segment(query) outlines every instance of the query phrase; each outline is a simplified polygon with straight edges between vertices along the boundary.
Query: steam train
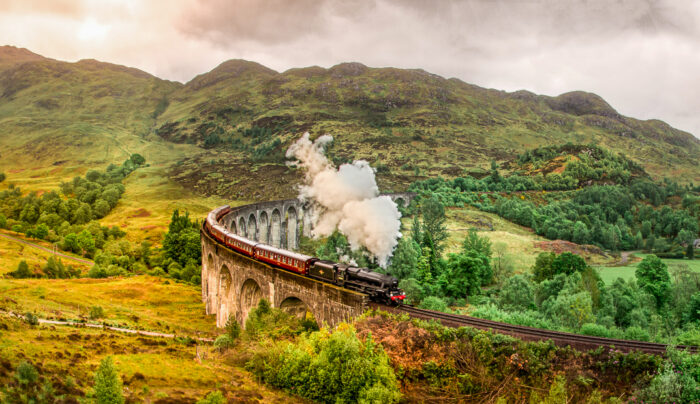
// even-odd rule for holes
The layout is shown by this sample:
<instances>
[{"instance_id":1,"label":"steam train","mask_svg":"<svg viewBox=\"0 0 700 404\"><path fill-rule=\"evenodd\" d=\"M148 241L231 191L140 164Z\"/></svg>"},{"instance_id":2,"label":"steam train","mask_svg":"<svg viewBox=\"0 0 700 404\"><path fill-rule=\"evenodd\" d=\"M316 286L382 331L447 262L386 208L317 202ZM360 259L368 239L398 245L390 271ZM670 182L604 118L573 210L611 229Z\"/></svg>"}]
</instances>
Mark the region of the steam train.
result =
<instances>
[{"instance_id":1,"label":"steam train","mask_svg":"<svg viewBox=\"0 0 700 404\"><path fill-rule=\"evenodd\" d=\"M219 223L221 218L230 212L231 208L227 205L217 208L209 213L204 224L205 231L215 239L235 251L252 258L295 273L324 282L365 293L374 301L392 304L400 304L405 298L404 292L398 288L398 280L392 276L378 273L367 269L324 260L274 247L263 243L256 242L232 233Z\"/></svg>"}]
</instances>

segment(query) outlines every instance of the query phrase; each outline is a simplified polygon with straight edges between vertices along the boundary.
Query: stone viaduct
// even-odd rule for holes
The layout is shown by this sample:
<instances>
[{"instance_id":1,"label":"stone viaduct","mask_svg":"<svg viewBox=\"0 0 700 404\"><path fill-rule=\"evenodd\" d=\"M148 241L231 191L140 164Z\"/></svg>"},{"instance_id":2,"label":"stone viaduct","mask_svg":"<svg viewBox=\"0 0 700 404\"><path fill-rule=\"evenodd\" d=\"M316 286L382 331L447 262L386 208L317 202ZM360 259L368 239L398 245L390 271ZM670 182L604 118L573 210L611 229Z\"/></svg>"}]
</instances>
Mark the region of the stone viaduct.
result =
<instances>
[{"instance_id":1,"label":"stone viaduct","mask_svg":"<svg viewBox=\"0 0 700 404\"><path fill-rule=\"evenodd\" d=\"M202 251L202 299L205 304L207 314L217 315L217 327L223 327L230 317L244 325L250 310L257 305L260 299L265 298L274 306L302 316L309 311L319 324L335 325L360 314L365 310L367 302L366 295L279 269L240 254L219 243L203 230L201 235ZM300 233L308 237L311 233L312 215L311 206L294 199L250 204L234 208L219 221L229 231L254 241L292 250L298 247ZM388 194L400 207L408 205L416 195L411 193Z\"/></svg>"}]
</instances>

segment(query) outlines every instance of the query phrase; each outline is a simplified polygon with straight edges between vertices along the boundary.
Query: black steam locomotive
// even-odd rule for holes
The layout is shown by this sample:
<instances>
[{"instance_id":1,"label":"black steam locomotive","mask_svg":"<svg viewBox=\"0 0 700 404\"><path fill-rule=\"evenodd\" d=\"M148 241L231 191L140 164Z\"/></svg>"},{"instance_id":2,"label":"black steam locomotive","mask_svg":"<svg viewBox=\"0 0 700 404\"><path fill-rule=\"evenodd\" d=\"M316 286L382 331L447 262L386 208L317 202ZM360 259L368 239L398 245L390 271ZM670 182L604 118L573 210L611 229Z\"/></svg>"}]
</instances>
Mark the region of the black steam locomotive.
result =
<instances>
[{"instance_id":1,"label":"black steam locomotive","mask_svg":"<svg viewBox=\"0 0 700 404\"><path fill-rule=\"evenodd\" d=\"M274 247L263 243L258 243L232 233L220 224L220 219L231 211L230 206L223 206L210 212L204 224L205 231L218 241L237 252L255 259L305 276L367 294L374 301L397 304L401 303L405 297L404 292L398 288L398 281L395 277L378 273L367 269L324 260Z\"/></svg>"}]
</instances>

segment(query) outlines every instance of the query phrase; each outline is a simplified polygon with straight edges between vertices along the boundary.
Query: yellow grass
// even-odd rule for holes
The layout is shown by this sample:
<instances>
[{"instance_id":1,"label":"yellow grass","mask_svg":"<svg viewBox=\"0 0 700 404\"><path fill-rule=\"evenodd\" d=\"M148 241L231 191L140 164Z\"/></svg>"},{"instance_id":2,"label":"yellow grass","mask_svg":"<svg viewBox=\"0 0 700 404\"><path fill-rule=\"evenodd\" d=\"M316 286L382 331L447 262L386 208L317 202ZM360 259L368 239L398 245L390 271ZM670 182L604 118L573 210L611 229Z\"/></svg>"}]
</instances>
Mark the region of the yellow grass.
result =
<instances>
[{"instance_id":1,"label":"yellow grass","mask_svg":"<svg viewBox=\"0 0 700 404\"><path fill-rule=\"evenodd\" d=\"M213 335L217 332L214 316L206 316L199 287L144 275L125 278L52 280L46 279L0 279L0 304L1 308L22 313L28 311L35 312L41 317L76 319L87 317L92 306L101 306L106 314L103 320L113 323L150 330L189 335Z\"/></svg>"},{"instance_id":2,"label":"yellow grass","mask_svg":"<svg viewBox=\"0 0 700 404\"><path fill-rule=\"evenodd\" d=\"M39 268L43 267L48 259L52 254L36 248L0 237L0 275L2 275L15 270L21 261L25 260L31 269ZM19 234L7 231L0 231L5 234L24 239L33 243L41 245L47 248L52 248L51 244L47 242L26 238ZM89 265L66 259L62 259L63 263L85 271L89 269Z\"/></svg>"},{"instance_id":3,"label":"yellow grass","mask_svg":"<svg viewBox=\"0 0 700 404\"><path fill-rule=\"evenodd\" d=\"M23 359L31 362L59 391L69 375L79 389L87 394L93 385L93 375L101 360L107 356L112 356L117 370L124 384L124 394L133 402L151 402L167 397L178 402L192 402L219 388L226 389L229 399L238 402L274 402L278 403L299 402L299 400L258 384L251 375L227 361L211 345L189 346L168 339L144 337L96 329L59 326L39 326L31 327L21 321L2 316L0 320L0 362L8 364L14 369ZM14 376L0 367L0 383L5 384Z\"/></svg>"}]
</instances>

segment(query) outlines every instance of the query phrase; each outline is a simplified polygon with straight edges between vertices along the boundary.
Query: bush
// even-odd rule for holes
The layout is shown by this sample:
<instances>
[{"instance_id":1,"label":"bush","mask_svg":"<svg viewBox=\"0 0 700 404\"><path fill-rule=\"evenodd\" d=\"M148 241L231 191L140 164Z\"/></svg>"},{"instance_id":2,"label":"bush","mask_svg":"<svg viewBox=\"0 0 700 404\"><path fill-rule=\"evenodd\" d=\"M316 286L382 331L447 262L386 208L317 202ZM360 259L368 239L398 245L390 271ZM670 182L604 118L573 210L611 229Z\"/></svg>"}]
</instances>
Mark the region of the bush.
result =
<instances>
[{"instance_id":1,"label":"bush","mask_svg":"<svg viewBox=\"0 0 700 404\"><path fill-rule=\"evenodd\" d=\"M88 271L87 276L89 278L105 278L108 276L106 270L101 266L97 264L96 264Z\"/></svg>"},{"instance_id":2,"label":"bush","mask_svg":"<svg viewBox=\"0 0 700 404\"><path fill-rule=\"evenodd\" d=\"M246 366L264 381L274 386L285 389L306 398L317 401L326 402L392 403L398 401L400 395L394 374L388 358L381 346L374 343L370 334L363 343L357 336L353 326L343 324L331 334L324 330L301 336L297 343L281 342L274 343L272 349L258 352Z\"/></svg>"},{"instance_id":3,"label":"bush","mask_svg":"<svg viewBox=\"0 0 700 404\"><path fill-rule=\"evenodd\" d=\"M581 326L579 333L585 335L601 337L610 338L610 332L608 328L604 326L593 323L586 323Z\"/></svg>"},{"instance_id":4,"label":"bush","mask_svg":"<svg viewBox=\"0 0 700 404\"><path fill-rule=\"evenodd\" d=\"M30 325L35 326L39 324L39 320L37 316L36 316L30 312L26 312L25 315L24 320Z\"/></svg>"},{"instance_id":5,"label":"bush","mask_svg":"<svg viewBox=\"0 0 700 404\"><path fill-rule=\"evenodd\" d=\"M445 312L449 312L446 302L442 299L438 297L434 296L429 296L422 301L419 306L420 308L430 310Z\"/></svg>"},{"instance_id":6,"label":"bush","mask_svg":"<svg viewBox=\"0 0 700 404\"><path fill-rule=\"evenodd\" d=\"M33 273L29 270L28 263L27 265L26 261L22 260L18 265L17 269L14 271L9 273L8 275L14 278L19 279L24 279L33 277Z\"/></svg>"},{"instance_id":7,"label":"bush","mask_svg":"<svg viewBox=\"0 0 700 404\"><path fill-rule=\"evenodd\" d=\"M281 310L272 308L266 299L261 299L257 307L252 310L249 314L245 324L245 335L248 340L257 340L263 337L269 337L273 339L284 337L292 336L298 333L300 328L299 319Z\"/></svg>"},{"instance_id":8,"label":"bush","mask_svg":"<svg viewBox=\"0 0 700 404\"><path fill-rule=\"evenodd\" d=\"M16 372L15 377L17 381L20 385L28 385L36 383L38 380L39 375L35 367L27 361L22 361L18 366Z\"/></svg>"},{"instance_id":9,"label":"bush","mask_svg":"<svg viewBox=\"0 0 700 404\"><path fill-rule=\"evenodd\" d=\"M209 393L206 397L198 401L197 400L197 404L225 404L226 400L222 393L219 391L216 391Z\"/></svg>"},{"instance_id":10,"label":"bush","mask_svg":"<svg viewBox=\"0 0 700 404\"><path fill-rule=\"evenodd\" d=\"M515 275L506 280L501 290L499 302L501 306L516 310L523 309L529 309L534 307L534 295L533 286L526 276L522 275Z\"/></svg>"},{"instance_id":11,"label":"bush","mask_svg":"<svg viewBox=\"0 0 700 404\"><path fill-rule=\"evenodd\" d=\"M214 347L221 351L224 351L234 346L236 344L235 343L228 334L224 334L217 337L214 343Z\"/></svg>"},{"instance_id":12,"label":"bush","mask_svg":"<svg viewBox=\"0 0 700 404\"><path fill-rule=\"evenodd\" d=\"M122 382L115 368L112 358L109 356L102 360L94 376L95 381L94 392L95 399L98 404L120 404L124 403L124 399L122 389Z\"/></svg>"},{"instance_id":13,"label":"bush","mask_svg":"<svg viewBox=\"0 0 700 404\"><path fill-rule=\"evenodd\" d=\"M241 328L238 322L233 317L229 317L229 318L225 326L226 332L229 338L233 341L233 340L237 340L240 336L241 332Z\"/></svg>"},{"instance_id":14,"label":"bush","mask_svg":"<svg viewBox=\"0 0 700 404\"><path fill-rule=\"evenodd\" d=\"M630 340L645 341L650 341L650 336L648 332L640 327L635 326L631 326L625 330L624 335L624 339Z\"/></svg>"},{"instance_id":15,"label":"bush","mask_svg":"<svg viewBox=\"0 0 700 404\"><path fill-rule=\"evenodd\" d=\"M92 306L90 309L89 313L89 317L92 319L96 319L103 318L104 316L104 311L102 307L100 306Z\"/></svg>"}]
</instances>

